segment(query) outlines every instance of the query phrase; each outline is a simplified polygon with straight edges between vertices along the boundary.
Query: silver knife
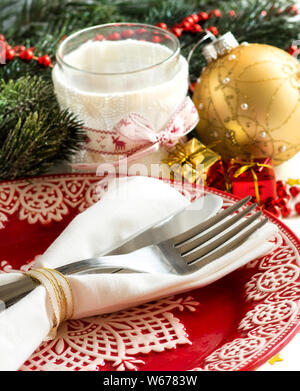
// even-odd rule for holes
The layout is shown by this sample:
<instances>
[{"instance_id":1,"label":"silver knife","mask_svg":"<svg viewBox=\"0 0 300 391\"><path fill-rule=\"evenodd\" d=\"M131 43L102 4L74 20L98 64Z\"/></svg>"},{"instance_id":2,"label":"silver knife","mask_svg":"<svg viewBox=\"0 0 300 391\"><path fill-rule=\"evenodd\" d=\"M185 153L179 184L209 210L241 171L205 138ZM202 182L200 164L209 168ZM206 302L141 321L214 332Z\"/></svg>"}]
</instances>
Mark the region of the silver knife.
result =
<instances>
[{"instance_id":1,"label":"silver knife","mask_svg":"<svg viewBox=\"0 0 300 391\"><path fill-rule=\"evenodd\" d=\"M143 247L169 239L186 231L205 220L216 214L221 208L223 204L223 199L216 195L212 194L208 194L196 200L182 210L170 216L154 226L149 228L143 229L142 232L136 234L126 240L126 241L109 251L98 255L116 255L129 253Z\"/></svg>"}]
</instances>

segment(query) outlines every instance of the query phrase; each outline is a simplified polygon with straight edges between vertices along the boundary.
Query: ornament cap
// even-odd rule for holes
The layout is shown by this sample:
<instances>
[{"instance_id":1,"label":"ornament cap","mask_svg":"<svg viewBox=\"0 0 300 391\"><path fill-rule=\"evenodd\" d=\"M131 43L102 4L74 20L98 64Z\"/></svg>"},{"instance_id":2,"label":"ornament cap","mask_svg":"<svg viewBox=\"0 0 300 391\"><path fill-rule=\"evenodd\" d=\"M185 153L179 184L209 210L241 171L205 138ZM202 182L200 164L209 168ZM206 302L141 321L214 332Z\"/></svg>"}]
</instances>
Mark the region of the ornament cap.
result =
<instances>
[{"instance_id":1,"label":"ornament cap","mask_svg":"<svg viewBox=\"0 0 300 391\"><path fill-rule=\"evenodd\" d=\"M203 48L202 52L207 62L211 62L212 60L216 60L218 57L223 55L232 49L240 45L239 44L239 43L231 32L227 32L227 33L216 39L212 42L207 45Z\"/></svg>"}]
</instances>

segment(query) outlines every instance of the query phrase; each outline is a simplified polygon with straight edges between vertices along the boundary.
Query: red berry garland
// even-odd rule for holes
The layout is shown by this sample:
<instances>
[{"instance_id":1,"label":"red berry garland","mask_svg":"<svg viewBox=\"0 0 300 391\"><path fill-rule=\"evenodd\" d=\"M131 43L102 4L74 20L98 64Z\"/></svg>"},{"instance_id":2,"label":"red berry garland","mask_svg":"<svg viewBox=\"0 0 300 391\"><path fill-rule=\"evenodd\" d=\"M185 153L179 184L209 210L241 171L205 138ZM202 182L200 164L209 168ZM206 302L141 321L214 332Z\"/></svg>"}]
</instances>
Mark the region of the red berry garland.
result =
<instances>
[{"instance_id":1,"label":"red berry garland","mask_svg":"<svg viewBox=\"0 0 300 391\"><path fill-rule=\"evenodd\" d=\"M218 28L215 26L208 26L204 28L201 24L206 23L210 19L214 18L214 20L222 17L222 12L218 9L214 9L208 13L203 11L186 16L181 22L176 24L169 29L177 38L181 37L183 33L189 33L193 34L202 33L206 29L216 36L219 34ZM298 14L298 9L294 4L284 10L280 8L277 9L276 15L280 15L283 11L294 16ZM293 55L298 52L298 48L294 45L292 45L285 50ZM166 30L168 29L167 25L163 21L156 24L159 27ZM228 15L232 17L236 17L236 12L233 10L229 10ZM267 16L267 10L262 10L260 16L264 18Z\"/></svg>"},{"instance_id":2,"label":"red berry garland","mask_svg":"<svg viewBox=\"0 0 300 391\"><path fill-rule=\"evenodd\" d=\"M216 36L219 34L218 28L212 25L204 27L210 19L215 20L222 17L222 12L218 9L213 9L208 13L203 11L186 16L182 21L174 25L169 28L165 22L159 22L155 25L164 30L168 30L174 34L177 38L181 37L183 33L191 34L195 35L202 32L206 29ZM18 58L25 62L37 61L40 66L45 68L49 67L53 67L50 56L46 54L38 57L34 55L34 48L27 48L24 46L19 45L13 48L7 43L4 35L0 33L0 42L4 42L4 58L8 62L12 61L13 59ZM115 40L131 38L135 35L140 36L142 40L147 32L147 28L141 28L135 31L129 28L121 33L116 31L111 33L107 38L109 40ZM298 14L298 9L294 4L285 9L279 8L277 10L276 15L279 15L284 12L294 16ZM296 54L299 50L295 45L291 45L285 50L292 55ZM159 43L164 39L154 34L152 38L152 42ZM101 41L105 39L105 35L99 34L93 38L97 41ZM236 12L233 10L229 10L228 15L232 17L236 17ZM281 190L279 195L281 199L286 195L282 189ZM263 17L267 16L267 12L264 9L261 13L262 18ZM291 195L294 191L294 194L296 190L291 190ZM0 56L3 52L0 51Z\"/></svg>"},{"instance_id":3,"label":"red berry garland","mask_svg":"<svg viewBox=\"0 0 300 391\"><path fill-rule=\"evenodd\" d=\"M296 199L300 192L300 187L295 185L289 187L287 182L279 179L276 183L277 190L277 194L278 198L276 199L267 199L264 208L278 217L282 216L282 217L286 218L290 216L292 212L292 208L291 201ZM300 202L295 203L295 210L297 214L300 214ZM277 214L279 210L279 215Z\"/></svg>"},{"instance_id":4,"label":"red berry garland","mask_svg":"<svg viewBox=\"0 0 300 391\"><path fill-rule=\"evenodd\" d=\"M26 47L22 45L18 45L13 48L9 45L5 38L4 34L0 34L0 41L4 43L5 56L5 60L8 62L13 60L14 58L18 58L25 62L30 62L33 60L37 61L40 65L46 68L49 67L53 67L50 56L48 54L38 57L34 55L34 48L26 48Z\"/></svg>"}]
</instances>

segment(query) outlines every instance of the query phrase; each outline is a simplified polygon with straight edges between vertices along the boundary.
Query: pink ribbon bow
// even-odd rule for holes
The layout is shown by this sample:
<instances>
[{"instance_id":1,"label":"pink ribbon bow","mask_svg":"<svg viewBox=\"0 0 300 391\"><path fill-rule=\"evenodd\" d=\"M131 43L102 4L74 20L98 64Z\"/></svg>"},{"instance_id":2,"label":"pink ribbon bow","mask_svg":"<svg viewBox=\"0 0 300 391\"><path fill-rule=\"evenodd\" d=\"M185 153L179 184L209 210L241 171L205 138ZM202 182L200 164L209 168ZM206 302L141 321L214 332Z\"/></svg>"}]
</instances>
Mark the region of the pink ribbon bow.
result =
<instances>
[{"instance_id":1,"label":"pink ribbon bow","mask_svg":"<svg viewBox=\"0 0 300 391\"><path fill-rule=\"evenodd\" d=\"M110 162L108 163L114 166L122 163L123 161L129 163L133 161L146 156L158 150L160 146L165 146L170 147L175 145L178 140L190 132L197 124L199 120L198 113L192 101L189 97L187 96L182 104L169 120L162 130L157 133L146 119L137 113L131 113L124 119L122 119L114 126L113 131L126 139L144 143L145 147L135 152L128 156L126 156L126 151L123 155L123 159ZM80 169L96 169L101 163L81 163L77 164L73 164L73 167Z\"/></svg>"}]
</instances>

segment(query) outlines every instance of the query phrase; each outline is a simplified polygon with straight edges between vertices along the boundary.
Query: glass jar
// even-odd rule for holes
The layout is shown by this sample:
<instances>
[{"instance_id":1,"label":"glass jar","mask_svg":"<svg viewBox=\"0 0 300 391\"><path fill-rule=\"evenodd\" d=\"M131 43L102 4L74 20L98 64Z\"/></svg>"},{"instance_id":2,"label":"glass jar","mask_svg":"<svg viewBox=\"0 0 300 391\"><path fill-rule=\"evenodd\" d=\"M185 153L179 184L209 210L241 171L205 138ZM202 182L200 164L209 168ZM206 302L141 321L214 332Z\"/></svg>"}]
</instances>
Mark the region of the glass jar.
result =
<instances>
[{"instance_id":1,"label":"glass jar","mask_svg":"<svg viewBox=\"0 0 300 391\"><path fill-rule=\"evenodd\" d=\"M87 134L87 141L84 151L76 161L89 162L99 162L117 159L120 154L129 154L133 150L139 148L141 141L128 140L124 141L120 140L114 131L114 127L120 120L124 119L131 113L136 113L146 119L155 132L159 132L165 126L169 119L185 99L188 89L188 64L184 57L180 55L180 45L176 36L167 31L150 25L130 23L120 23L95 26L75 33L62 41L57 50L57 62L54 67L52 75L55 91L60 105L63 109L68 108L82 120Z\"/></svg>"}]
</instances>

